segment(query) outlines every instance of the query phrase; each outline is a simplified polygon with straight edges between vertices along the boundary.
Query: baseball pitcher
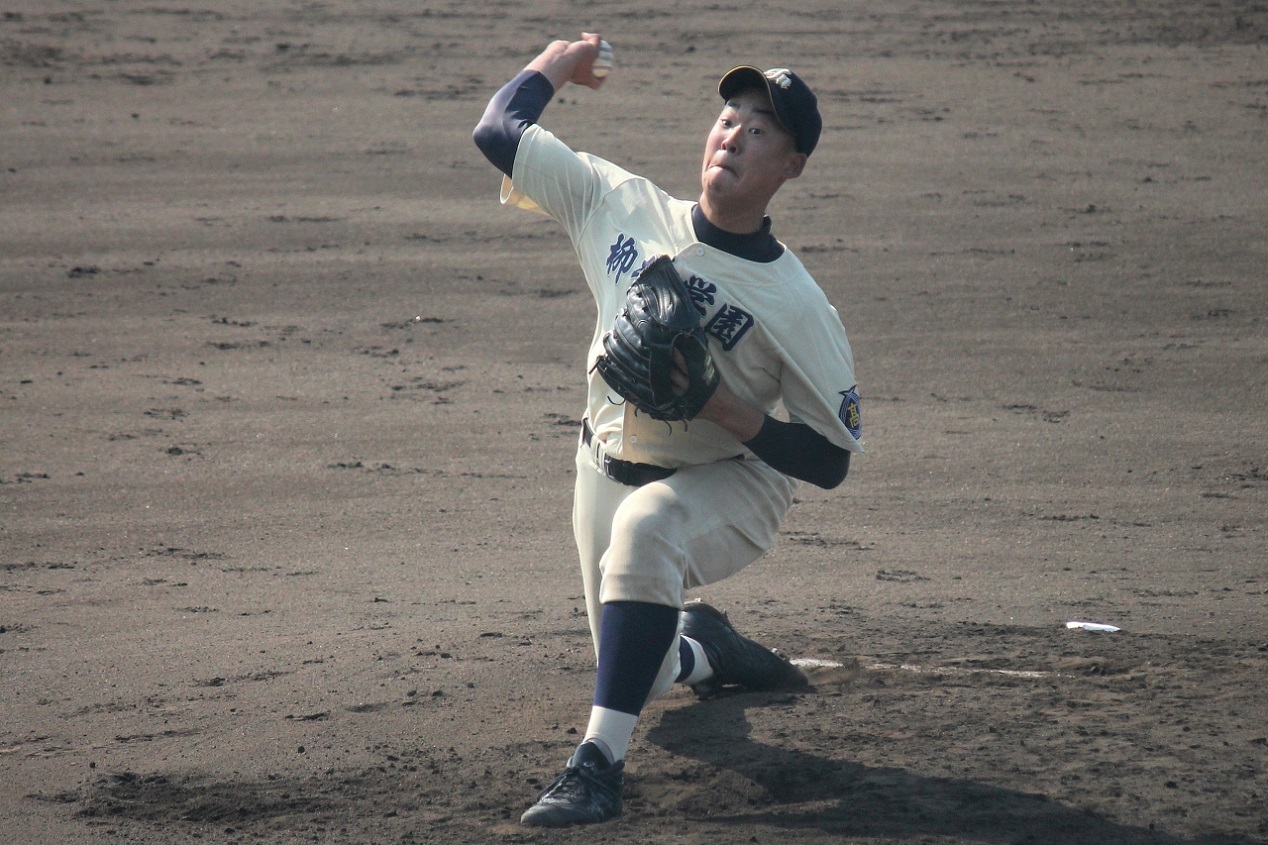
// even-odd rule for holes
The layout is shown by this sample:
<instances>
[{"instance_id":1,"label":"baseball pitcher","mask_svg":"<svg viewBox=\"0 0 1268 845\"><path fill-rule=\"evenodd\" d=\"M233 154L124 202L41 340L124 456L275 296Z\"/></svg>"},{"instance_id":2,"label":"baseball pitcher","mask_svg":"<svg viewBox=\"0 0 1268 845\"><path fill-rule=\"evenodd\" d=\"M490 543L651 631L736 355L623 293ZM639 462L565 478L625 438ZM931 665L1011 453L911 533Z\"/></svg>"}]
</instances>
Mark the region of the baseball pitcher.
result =
<instances>
[{"instance_id":1,"label":"baseball pitcher","mask_svg":"<svg viewBox=\"0 0 1268 845\"><path fill-rule=\"evenodd\" d=\"M608 821L621 813L624 759L642 707L676 683L689 684L702 699L723 690L798 689L808 685L805 676L781 655L739 634L724 613L702 602L686 602L687 591L725 579L758 559L772 546L800 481L832 489L845 479L853 452L862 452L860 406L852 353L838 313L795 255L775 235L766 208L781 186L801 175L820 138L822 124L815 95L800 76L786 68L735 67L720 80L721 108L705 136L697 200L674 199L649 181L596 156L575 151L538 123L549 101L568 83L599 90L608 78L612 51L599 35L586 33L579 41L554 41L494 95L473 135L479 150L503 173L502 204L548 215L560 224L571 240L598 312L589 352L587 400L578 441L573 523L598 670L586 734L562 771L521 817L524 825L553 827Z\"/></svg>"}]
</instances>

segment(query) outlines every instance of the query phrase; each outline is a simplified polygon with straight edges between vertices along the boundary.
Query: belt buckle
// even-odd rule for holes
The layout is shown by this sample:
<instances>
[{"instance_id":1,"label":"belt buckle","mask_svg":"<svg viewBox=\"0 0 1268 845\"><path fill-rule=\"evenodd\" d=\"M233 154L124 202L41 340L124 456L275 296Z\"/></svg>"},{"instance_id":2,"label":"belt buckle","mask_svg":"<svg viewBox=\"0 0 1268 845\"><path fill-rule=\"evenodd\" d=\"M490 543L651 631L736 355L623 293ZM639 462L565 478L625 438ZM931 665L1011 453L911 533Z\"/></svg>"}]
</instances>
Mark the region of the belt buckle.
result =
<instances>
[{"instance_id":1,"label":"belt buckle","mask_svg":"<svg viewBox=\"0 0 1268 845\"><path fill-rule=\"evenodd\" d=\"M621 470L628 470L629 464L625 462L615 460L605 453L603 456L603 470L605 475L609 478L621 484L629 484L628 473Z\"/></svg>"}]
</instances>

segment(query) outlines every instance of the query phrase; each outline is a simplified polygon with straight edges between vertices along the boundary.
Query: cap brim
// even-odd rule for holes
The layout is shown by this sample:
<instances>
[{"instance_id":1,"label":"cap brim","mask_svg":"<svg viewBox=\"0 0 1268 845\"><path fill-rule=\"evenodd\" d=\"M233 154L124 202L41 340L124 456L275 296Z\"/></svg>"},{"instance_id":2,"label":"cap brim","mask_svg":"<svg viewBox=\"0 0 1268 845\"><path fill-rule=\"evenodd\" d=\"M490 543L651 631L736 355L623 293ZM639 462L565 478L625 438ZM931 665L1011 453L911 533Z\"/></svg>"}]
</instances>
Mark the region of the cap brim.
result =
<instances>
[{"instance_id":1,"label":"cap brim","mask_svg":"<svg viewBox=\"0 0 1268 845\"><path fill-rule=\"evenodd\" d=\"M728 99L738 91L747 87L757 87L770 92L769 81L762 70L752 66L738 66L727 72L719 82L719 93L724 99Z\"/></svg>"}]
</instances>

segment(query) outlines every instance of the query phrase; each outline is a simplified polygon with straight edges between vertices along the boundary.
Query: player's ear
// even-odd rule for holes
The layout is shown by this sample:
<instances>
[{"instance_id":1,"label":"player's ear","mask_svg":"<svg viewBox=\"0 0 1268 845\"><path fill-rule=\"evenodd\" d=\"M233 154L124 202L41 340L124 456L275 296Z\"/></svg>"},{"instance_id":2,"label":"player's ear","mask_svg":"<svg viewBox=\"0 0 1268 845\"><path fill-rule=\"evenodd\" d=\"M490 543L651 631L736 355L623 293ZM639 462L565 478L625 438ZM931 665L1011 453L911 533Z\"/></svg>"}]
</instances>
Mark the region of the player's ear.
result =
<instances>
[{"instance_id":1,"label":"player's ear","mask_svg":"<svg viewBox=\"0 0 1268 845\"><path fill-rule=\"evenodd\" d=\"M801 153L795 152L790 154L786 162L784 173L784 179L793 179L797 178L801 175L808 160L808 155Z\"/></svg>"}]
</instances>

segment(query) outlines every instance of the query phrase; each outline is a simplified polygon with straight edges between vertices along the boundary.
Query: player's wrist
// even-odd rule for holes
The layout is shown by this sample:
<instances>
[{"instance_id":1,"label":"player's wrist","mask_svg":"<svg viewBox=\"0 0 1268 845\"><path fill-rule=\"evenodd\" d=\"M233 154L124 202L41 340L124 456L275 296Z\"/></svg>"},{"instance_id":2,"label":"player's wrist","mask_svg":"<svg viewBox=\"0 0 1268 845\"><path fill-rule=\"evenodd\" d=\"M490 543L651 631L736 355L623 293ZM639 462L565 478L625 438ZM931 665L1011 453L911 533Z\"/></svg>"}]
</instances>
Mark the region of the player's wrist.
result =
<instances>
[{"instance_id":1,"label":"player's wrist","mask_svg":"<svg viewBox=\"0 0 1268 845\"><path fill-rule=\"evenodd\" d=\"M556 92L571 80L577 66L578 58L574 48L577 43L561 39L553 41L534 59L524 69L539 72L549 80Z\"/></svg>"},{"instance_id":2,"label":"player's wrist","mask_svg":"<svg viewBox=\"0 0 1268 845\"><path fill-rule=\"evenodd\" d=\"M757 436L764 426L767 416L764 412L748 404L723 384L719 384L714 394L701 411L699 416L725 429L741 443L747 442Z\"/></svg>"}]
</instances>

